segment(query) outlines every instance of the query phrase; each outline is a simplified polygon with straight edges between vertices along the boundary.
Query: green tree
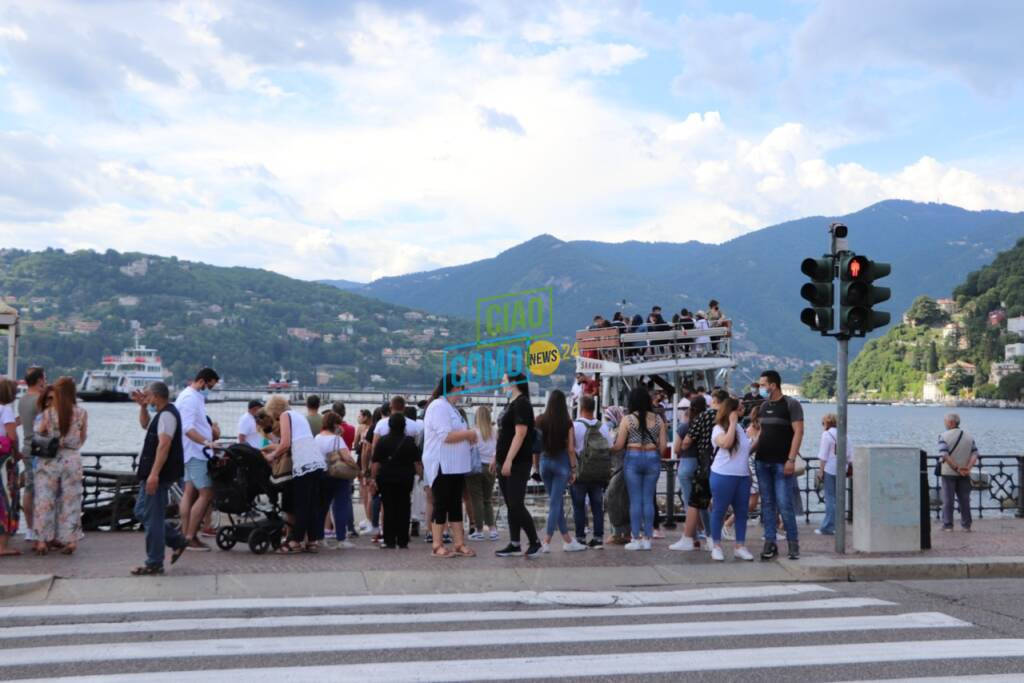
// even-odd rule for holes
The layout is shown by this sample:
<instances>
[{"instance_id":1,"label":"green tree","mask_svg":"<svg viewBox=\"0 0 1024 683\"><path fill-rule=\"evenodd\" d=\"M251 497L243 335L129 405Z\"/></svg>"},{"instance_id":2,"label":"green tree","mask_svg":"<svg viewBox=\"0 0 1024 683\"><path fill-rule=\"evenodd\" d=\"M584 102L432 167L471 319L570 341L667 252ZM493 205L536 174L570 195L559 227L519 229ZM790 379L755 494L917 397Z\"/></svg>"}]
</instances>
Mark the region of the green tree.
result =
<instances>
[{"instance_id":1,"label":"green tree","mask_svg":"<svg viewBox=\"0 0 1024 683\"><path fill-rule=\"evenodd\" d=\"M837 372L834 365L822 363L804 377L801 392L804 397L812 399L829 399L835 396Z\"/></svg>"},{"instance_id":2,"label":"green tree","mask_svg":"<svg viewBox=\"0 0 1024 683\"><path fill-rule=\"evenodd\" d=\"M998 397L1007 400L1021 400L1022 392L1024 392L1024 373L1014 373L1005 377L1000 381L998 389Z\"/></svg>"},{"instance_id":3,"label":"green tree","mask_svg":"<svg viewBox=\"0 0 1024 683\"><path fill-rule=\"evenodd\" d=\"M927 363L927 373L934 373L938 371L938 354L935 342L933 341L929 344L929 349Z\"/></svg>"},{"instance_id":4,"label":"green tree","mask_svg":"<svg viewBox=\"0 0 1024 683\"><path fill-rule=\"evenodd\" d=\"M930 326L944 321L946 317L942 310L938 306L934 299L923 295L916 298L907 312L907 317L913 324L917 325Z\"/></svg>"},{"instance_id":5,"label":"green tree","mask_svg":"<svg viewBox=\"0 0 1024 683\"><path fill-rule=\"evenodd\" d=\"M961 367L955 366L949 373L945 382L946 389L949 394L956 396L964 389L970 389L973 385L973 376L964 371Z\"/></svg>"}]
</instances>

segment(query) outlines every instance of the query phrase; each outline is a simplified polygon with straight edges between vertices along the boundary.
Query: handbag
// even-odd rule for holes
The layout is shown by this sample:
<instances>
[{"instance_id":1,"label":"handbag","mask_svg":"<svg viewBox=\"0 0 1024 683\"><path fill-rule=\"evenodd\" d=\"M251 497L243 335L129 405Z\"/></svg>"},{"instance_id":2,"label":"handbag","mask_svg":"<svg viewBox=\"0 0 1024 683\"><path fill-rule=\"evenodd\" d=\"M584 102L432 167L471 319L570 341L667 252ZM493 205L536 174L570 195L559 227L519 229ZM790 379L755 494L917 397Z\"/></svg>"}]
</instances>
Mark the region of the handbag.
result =
<instances>
[{"instance_id":1,"label":"handbag","mask_svg":"<svg viewBox=\"0 0 1024 683\"><path fill-rule=\"evenodd\" d=\"M279 456L272 464L272 472L270 482L276 485L289 481L293 477L292 473L293 463L290 449Z\"/></svg>"},{"instance_id":2,"label":"handbag","mask_svg":"<svg viewBox=\"0 0 1024 683\"><path fill-rule=\"evenodd\" d=\"M806 471L807 466L807 462L798 454L794 461L794 476L802 476Z\"/></svg>"},{"instance_id":3,"label":"handbag","mask_svg":"<svg viewBox=\"0 0 1024 683\"><path fill-rule=\"evenodd\" d=\"M697 467L694 473L689 502L689 507L701 510L705 510L709 508L711 500L711 494L709 478L710 476L710 465L714 454L702 449L697 456Z\"/></svg>"},{"instance_id":4,"label":"handbag","mask_svg":"<svg viewBox=\"0 0 1024 683\"><path fill-rule=\"evenodd\" d=\"M342 454L341 445L339 442L337 447L327 455L327 467L328 475L333 478L345 480L352 480L358 477L359 473L358 466L343 459Z\"/></svg>"},{"instance_id":5,"label":"handbag","mask_svg":"<svg viewBox=\"0 0 1024 683\"><path fill-rule=\"evenodd\" d=\"M33 434L30 443L30 455L43 458L52 458L56 457L60 443L59 437L52 437Z\"/></svg>"}]
</instances>

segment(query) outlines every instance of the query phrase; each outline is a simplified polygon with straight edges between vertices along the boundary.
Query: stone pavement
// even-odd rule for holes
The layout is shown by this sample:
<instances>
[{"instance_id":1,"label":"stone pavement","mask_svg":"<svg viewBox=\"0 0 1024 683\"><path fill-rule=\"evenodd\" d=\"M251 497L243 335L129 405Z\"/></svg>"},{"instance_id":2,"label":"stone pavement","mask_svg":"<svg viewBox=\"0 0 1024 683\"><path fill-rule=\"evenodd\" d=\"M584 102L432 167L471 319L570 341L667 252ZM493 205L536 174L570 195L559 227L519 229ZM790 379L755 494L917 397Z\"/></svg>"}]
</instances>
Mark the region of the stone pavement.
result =
<instances>
[{"instance_id":1,"label":"stone pavement","mask_svg":"<svg viewBox=\"0 0 1024 683\"><path fill-rule=\"evenodd\" d=\"M471 543L480 556L474 558L434 559L422 539L414 539L408 550L379 550L366 535L355 540L355 549L323 550L317 554L254 556L244 544L229 551L189 552L161 579L127 577L129 570L143 560L143 537L140 532L90 533L73 556L34 557L25 546L26 556L0 558L0 598L57 593L73 600L85 590L127 591L138 598L148 595L154 582L185 595L316 594L320 589L347 592L423 592L451 590L567 589L673 585L699 583L790 581L845 581L923 578L1024 577L1024 520L1001 518L976 521L973 533L943 532L933 525L933 550L920 553L875 555L835 555L833 538L814 535L812 526L801 527L802 560L796 561L714 563L706 552L674 553L666 547L677 538L678 529L654 544L653 552L626 552L620 545L577 553L562 553L559 540L552 543L552 552L531 562L522 558L496 558L492 552L505 541ZM753 527L749 545L755 553L760 547L760 527ZM727 558L732 543L725 542Z\"/></svg>"}]
</instances>

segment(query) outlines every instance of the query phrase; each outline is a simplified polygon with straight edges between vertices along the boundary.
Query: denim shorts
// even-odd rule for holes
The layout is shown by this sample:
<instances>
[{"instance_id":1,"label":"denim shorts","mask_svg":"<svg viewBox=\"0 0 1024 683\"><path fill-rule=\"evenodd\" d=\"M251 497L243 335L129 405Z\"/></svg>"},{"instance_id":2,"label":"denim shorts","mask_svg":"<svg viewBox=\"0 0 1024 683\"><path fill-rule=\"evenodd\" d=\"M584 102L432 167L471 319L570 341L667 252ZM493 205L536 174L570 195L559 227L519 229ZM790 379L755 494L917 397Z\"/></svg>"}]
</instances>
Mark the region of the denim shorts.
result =
<instances>
[{"instance_id":1,"label":"denim shorts","mask_svg":"<svg viewBox=\"0 0 1024 683\"><path fill-rule=\"evenodd\" d=\"M192 459L185 463L185 478L186 482L191 481L197 489L212 488L212 481L209 476L208 471L208 461L204 459Z\"/></svg>"}]
</instances>

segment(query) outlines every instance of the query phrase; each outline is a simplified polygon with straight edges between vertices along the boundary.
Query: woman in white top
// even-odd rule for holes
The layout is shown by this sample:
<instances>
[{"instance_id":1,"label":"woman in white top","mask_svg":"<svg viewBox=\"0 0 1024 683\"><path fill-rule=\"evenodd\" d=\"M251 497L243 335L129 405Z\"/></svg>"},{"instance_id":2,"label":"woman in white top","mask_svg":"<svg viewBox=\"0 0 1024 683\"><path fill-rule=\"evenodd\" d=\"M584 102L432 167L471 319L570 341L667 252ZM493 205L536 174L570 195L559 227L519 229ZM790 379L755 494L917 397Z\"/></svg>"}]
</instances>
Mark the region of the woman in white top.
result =
<instances>
[{"instance_id":1,"label":"woman in white top","mask_svg":"<svg viewBox=\"0 0 1024 683\"><path fill-rule=\"evenodd\" d=\"M287 398L276 394L266 403L265 411L280 423L281 440L265 458L272 463L290 449L292 460L292 478L290 482L292 489L294 521L287 541L277 552L281 553L316 552L324 534L324 522L326 513L322 500L322 490L326 467L325 457L318 447L305 414L297 410L290 410Z\"/></svg>"},{"instance_id":2,"label":"woman in white top","mask_svg":"<svg viewBox=\"0 0 1024 683\"><path fill-rule=\"evenodd\" d=\"M475 552L466 546L462 514L462 494L465 476L471 469L471 446L477 442L477 433L468 427L455 406L462 388L461 384L456 385L456 376L449 374L442 377L424 416L424 440L422 460L425 481L431 489L433 502L432 521L432 553L434 557L447 558L457 555L469 557L475 556ZM454 548L450 551L443 546L443 533L446 525L450 525L454 539Z\"/></svg>"},{"instance_id":3,"label":"woman in white top","mask_svg":"<svg viewBox=\"0 0 1024 683\"><path fill-rule=\"evenodd\" d=\"M479 454L481 466L480 472L471 474L466 477L466 485L469 496L469 507L472 512L472 518L477 526L468 536L470 540L481 541L486 539L497 540L498 534L495 525L493 502L493 493L496 476L489 467L495 458L497 438L492 422L492 415L488 406L482 405L475 410L474 421L478 440L475 446Z\"/></svg>"},{"instance_id":4,"label":"woman in white top","mask_svg":"<svg viewBox=\"0 0 1024 683\"><path fill-rule=\"evenodd\" d=\"M735 539L734 557L748 561L753 560L753 556L745 546L745 541L751 480L749 462L751 443L746 433L738 424L743 415L743 408L739 401L731 397L721 402L712 433L712 443L714 447L714 459L711 466L710 483L712 493L711 534L713 544L712 559L718 561L725 560L721 545L722 530L726 511L731 505L735 515Z\"/></svg>"},{"instance_id":5,"label":"woman in white top","mask_svg":"<svg viewBox=\"0 0 1024 683\"><path fill-rule=\"evenodd\" d=\"M818 458L820 467L817 474L818 479L822 482L825 502L825 514L820 527L815 533L821 535L834 535L836 518L835 504L837 471L836 470L836 450L838 434L837 427L837 415L829 413L822 418L823 433L821 437ZM847 445L847 463L851 462L852 450Z\"/></svg>"},{"instance_id":6,"label":"woman in white top","mask_svg":"<svg viewBox=\"0 0 1024 683\"><path fill-rule=\"evenodd\" d=\"M349 522L347 516L351 514L352 480L331 477L328 469L322 481L321 500L324 519L331 510L334 516L334 530L331 536L324 541L325 546L330 549L355 547L352 543L346 540L345 536ZM326 463L330 463L330 455L336 451L340 453L340 460L358 470L357 463L346 445L341 433L342 419L338 413L329 411L323 415L320 433L313 438Z\"/></svg>"}]
</instances>

